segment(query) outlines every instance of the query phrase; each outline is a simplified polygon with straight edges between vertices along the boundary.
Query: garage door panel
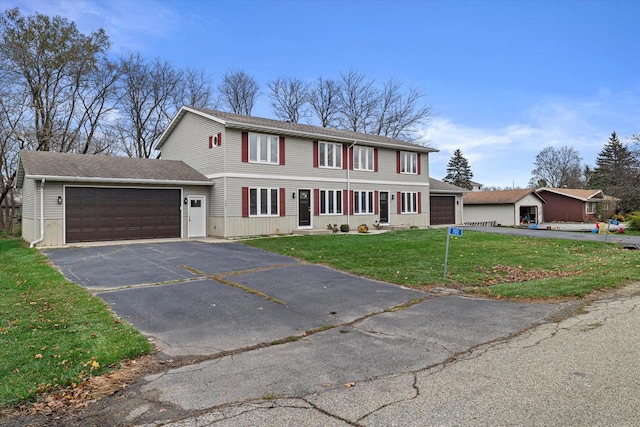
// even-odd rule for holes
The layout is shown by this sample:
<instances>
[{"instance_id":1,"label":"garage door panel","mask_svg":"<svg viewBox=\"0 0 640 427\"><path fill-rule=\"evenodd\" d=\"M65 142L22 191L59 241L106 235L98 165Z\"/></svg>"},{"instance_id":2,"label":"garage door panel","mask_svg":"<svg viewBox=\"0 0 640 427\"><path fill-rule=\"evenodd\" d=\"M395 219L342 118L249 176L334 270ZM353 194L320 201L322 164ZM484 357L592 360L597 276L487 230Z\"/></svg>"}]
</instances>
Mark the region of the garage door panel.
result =
<instances>
[{"instance_id":1,"label":"garage door panel","mask_svg":"<svg viewBox=\"0 0 640 427\"><path fill-rule=\"evenodd\" d=\"M180 203L180 189L145 189L82 187L67 187L65 197L66 242L99 241L175 237L180 237L180 222L181 218Z\"/></svg>"},{"instance_id":2,"label":"garage door panel","mask_svg":"<svg viewBox=\"0 0 640 427\"><path fill-rule=\"evenodd\" d=\"M455 224L455 196L430 196L430 217L432 225Z\"/></svg>"}]
</instances>

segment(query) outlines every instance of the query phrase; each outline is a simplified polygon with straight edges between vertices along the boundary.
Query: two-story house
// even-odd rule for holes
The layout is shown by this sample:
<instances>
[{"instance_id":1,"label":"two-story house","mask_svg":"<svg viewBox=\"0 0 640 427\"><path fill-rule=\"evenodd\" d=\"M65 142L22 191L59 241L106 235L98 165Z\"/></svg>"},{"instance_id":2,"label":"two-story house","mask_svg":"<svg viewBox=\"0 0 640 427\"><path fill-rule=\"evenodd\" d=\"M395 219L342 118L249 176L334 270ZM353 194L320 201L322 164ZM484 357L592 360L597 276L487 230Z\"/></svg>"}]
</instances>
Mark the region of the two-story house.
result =
<instances>
[{"instance_id":1,"label":"two-story house","mask_svg":"<svg viewBox=\"0 0 640 427\"><path fill-rule=\"evenodd\" d=\"M156 148L161 151L161 158L167 160L181 160L210 179L214 184L208 196L191 202L205 206L207 235L227 237L287 233L308 229L326 229L328 224L371 225L376 221L382 224L429 226L429 200L428 155L435 149L386 137L208 110L182 107L161 138Z\"/></svg>"},{"instance_id":2,"label":"two-story house","mask_svg":"<svg viewBox=\"0 0 640 427\"><path fill-rule=\"evenodd\" d=\"M34 245L55 246L87 241L217 236L229 238L243 236L285 234L309 230L326 230L329 224L356 226L376 223L398 226L420 226L462 223L462 189L428 178L429 156L435 149L386 137L228 113L182 107L157 143L163 160L26 151L21 152L16 185L23 190L23 238Z\"/></svg>"}]
</instances>

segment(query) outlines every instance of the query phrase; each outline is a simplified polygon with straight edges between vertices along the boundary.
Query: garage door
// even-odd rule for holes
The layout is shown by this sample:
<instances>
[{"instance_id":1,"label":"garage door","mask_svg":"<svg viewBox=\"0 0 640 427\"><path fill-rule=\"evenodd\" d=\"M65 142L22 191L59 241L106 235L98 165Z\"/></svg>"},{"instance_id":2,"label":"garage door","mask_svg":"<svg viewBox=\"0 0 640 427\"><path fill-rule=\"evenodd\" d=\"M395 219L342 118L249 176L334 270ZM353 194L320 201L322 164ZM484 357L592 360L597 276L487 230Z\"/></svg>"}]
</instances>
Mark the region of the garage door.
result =
<instances>
[{"instance_id":1,"label":"garage door","mask_svg":"<svg viewBox=\"0 0 640 427\"><path fill-rule=\"evenodd\" d=\"M455 196L430 196L430 221L431 225L448 224L455 224Z\"/></svg>"},{"instance_id":2,"label":"garage door","mask_svg":"<svg viewBox=\"0 0 640 427\"><path fill-rule=\"evenodd\" d=\"M65 187L66 243L79 242L181 237L180 226L181 213L180 208L180 189L143 189L121 188Z\"/></svg>"}]
</instances>

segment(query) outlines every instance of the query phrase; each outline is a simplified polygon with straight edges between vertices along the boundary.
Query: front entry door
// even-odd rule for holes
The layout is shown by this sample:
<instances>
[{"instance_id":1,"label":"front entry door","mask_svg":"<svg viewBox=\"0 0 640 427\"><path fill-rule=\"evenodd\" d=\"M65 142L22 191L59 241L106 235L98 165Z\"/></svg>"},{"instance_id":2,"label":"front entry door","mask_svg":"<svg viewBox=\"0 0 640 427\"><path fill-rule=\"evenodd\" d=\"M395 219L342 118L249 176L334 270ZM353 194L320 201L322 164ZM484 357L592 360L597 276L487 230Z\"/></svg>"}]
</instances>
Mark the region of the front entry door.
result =
<instances>
[{"instance_id":1,"label":"front entry door","mask_svg":"<svg viewBox=\"0 0 640 427\"><path fill-rule=\"evenodd\" d=\"M387 192L379 192L379 223L384 224L389 224L389 201L388 203L389 193Z\"/></svg>"},{"instance_id":2,"label":"front entry door","mask_svg":"<svg viewBox=\"0 0 640 427\"><path fill-rule=\"evenodd\" d=\"M298 192L298 207L299 227L311 227L311 190L305 189L299 189Z\"/></svg>"},{"instance_id":3,"label":"front entry door","mask_svg":"<svg viewBox=\"0 0 640 427\"><path fill-rule=\"evenodd\" d=\"M205 196L188 196L188 237L205 237Z\"/></svg>"}]
</instances>

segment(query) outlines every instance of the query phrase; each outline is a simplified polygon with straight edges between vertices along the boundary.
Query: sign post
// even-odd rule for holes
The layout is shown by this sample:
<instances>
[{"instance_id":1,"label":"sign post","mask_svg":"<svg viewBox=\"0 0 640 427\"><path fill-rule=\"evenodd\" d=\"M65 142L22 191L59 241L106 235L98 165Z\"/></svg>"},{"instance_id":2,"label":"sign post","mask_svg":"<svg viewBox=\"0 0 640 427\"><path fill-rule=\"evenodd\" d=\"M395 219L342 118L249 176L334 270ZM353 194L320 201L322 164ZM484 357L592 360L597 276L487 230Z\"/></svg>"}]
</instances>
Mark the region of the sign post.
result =
<instances>
[{"instance_id":1,"label":"sign post","mask_svg":"<svg viewBox=\"0 0 640 427\"><path fill-rule=\"evenodd\" d=\"M450 227L448 231L447 238L445 255L444 270L444 278L446 281L447 275L448 253L449 251L450 237L453 236L462 236L462 228L452 227Z\"/></svg>"}]
</instances>

